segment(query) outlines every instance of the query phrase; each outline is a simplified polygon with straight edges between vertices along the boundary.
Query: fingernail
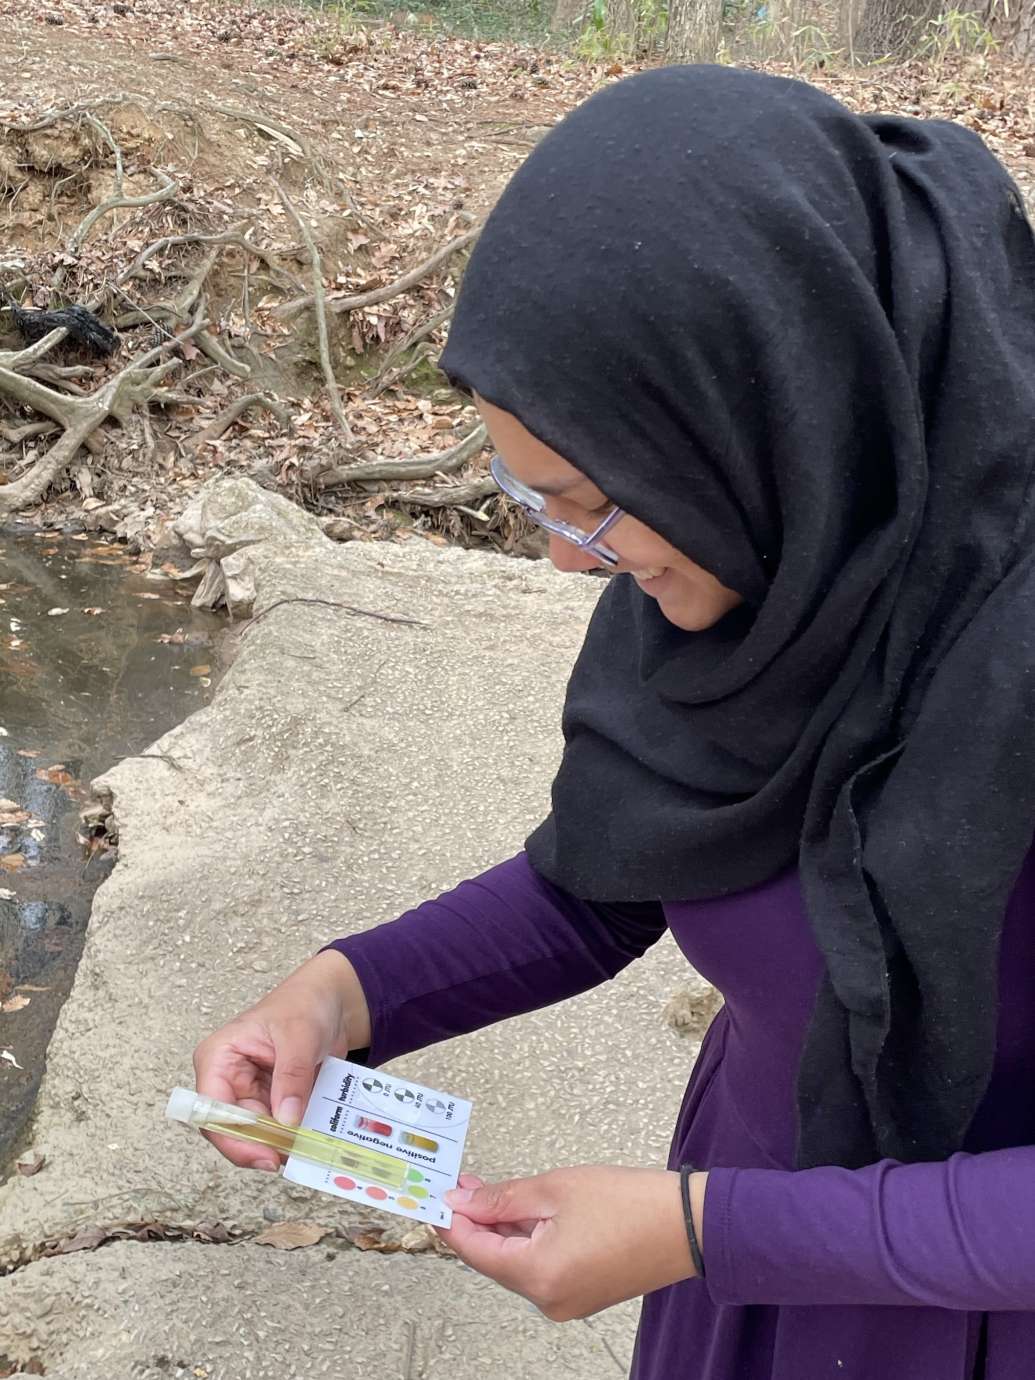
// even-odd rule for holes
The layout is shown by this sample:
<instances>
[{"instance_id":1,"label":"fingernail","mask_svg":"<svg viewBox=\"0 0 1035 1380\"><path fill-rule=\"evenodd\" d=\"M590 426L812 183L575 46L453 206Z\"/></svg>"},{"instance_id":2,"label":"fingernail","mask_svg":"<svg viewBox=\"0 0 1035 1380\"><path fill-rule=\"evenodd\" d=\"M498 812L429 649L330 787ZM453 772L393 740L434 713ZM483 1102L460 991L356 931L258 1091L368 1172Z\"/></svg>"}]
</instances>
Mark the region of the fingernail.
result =
<instances>
[{"instance_id":1,"label":"fingernail","mask_svg":"<svg viewBox=\"0 0 1035 1380\"><path fill-rule=\"evenodd\" d=\"M448 1206L459 1206L470 1202L474 1195L474 1190L463 1188L456 1188L446 1192L444 1199Z\"/></svg>"},{"instance_id":2,"label":"fingernail","mask_svg":"<svg viewBox=\"0 0 1035 1380\"><path fill-rule=\"evenodd\" d=\"M284 1099L280 1105L277 1119L282 1123L291 1126L296 1126L300 1123L302 1115L302 1103L298 1097L291 1096Z\"/></svg>"},{"instance_id":3,"label":"fingernail","mask_svg":"<svg viewBox=\"0 0 1035 1380\"><path fill-rule=\"evenodd\" d=\"M256 1162L256 1167L260 1170L266 1172L279 1172L280 1168L280 1161L272 1160L264 1160Z\"/></svg>"}]
</instances>

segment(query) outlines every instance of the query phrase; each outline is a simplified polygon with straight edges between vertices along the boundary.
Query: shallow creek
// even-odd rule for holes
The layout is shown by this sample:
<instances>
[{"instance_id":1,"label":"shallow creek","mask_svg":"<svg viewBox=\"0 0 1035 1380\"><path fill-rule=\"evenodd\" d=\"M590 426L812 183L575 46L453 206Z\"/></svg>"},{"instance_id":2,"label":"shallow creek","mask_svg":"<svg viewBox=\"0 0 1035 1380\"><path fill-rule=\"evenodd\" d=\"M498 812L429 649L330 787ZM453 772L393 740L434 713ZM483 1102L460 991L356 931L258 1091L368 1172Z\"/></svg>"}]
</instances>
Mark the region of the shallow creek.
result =
<instances>
[{"instance_id":1,"label":"shallow creek","mask_svg":"<svg viewBox=\"0 0 1035 1380\"><path fill-rule=\"evenodd\" d=\"M80 812L91 803L90 781L123 757L143 752L160 736L210 699L220 672L218 644L224 620L189 608L189 588L149 575L142 560L92 537L0 533L0 1177L26 1125L45 1066L46 1048L80 956L94 892L112 865L111 851L80 824Z\"/></svg>"}]
</instances>

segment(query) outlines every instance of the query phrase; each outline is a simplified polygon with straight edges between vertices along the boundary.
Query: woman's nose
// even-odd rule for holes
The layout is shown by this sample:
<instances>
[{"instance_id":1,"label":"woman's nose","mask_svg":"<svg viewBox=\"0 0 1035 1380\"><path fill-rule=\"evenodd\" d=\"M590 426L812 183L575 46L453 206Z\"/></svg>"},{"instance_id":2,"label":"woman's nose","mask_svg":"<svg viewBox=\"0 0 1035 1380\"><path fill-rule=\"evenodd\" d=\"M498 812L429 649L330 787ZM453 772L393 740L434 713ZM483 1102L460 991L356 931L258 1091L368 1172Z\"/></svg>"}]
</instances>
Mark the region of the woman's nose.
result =
<instances>
[{"instance_id":1,"label":"woman's nose","mask_svg":"<svg viewBox=\"0 0 1035 1380\"><path fill-rule=\"evenodd\" d=\"M551 535L548 548L550 561L558 570L568 572L586 571L601 567L603 563L594 555L555 535Z\"/></svg>"}]
</instances>

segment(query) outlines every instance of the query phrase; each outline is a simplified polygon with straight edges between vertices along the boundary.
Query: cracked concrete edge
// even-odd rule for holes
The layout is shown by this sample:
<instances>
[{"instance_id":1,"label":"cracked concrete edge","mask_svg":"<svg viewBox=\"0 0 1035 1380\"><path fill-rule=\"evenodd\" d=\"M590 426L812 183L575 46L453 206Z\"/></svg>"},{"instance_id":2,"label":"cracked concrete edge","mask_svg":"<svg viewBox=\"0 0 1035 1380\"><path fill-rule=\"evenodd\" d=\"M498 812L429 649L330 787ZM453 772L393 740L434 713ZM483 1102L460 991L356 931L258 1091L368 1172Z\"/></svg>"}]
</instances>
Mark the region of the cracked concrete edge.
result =
<instances>
[{"instance_id":1,"label":"cracked concrete edge","mask_svg":"<svg viewBox=\"0 0 1035 1380\"><path fill-rule=\"evenodd\" d=\"M155 1247L122 1242L99 1260L80 1255L47 1260L12 1281L0 1302L0 1352L18 1365L42 1359L48 1380L95 1380L100 1374L148 1380L358 1380L373 1374L416 1380L453 1376L466 1380L526 1380L563 1371L577 1380L599 1380L628 1373L637 1305L626 1303L588 1320L558 1326L543 1319L522 1299L499 1289L454 1260L444 1266L420 1256L387 1258L318 1248L287 1253L248 1245L205 1248L184 1244Z\"/></svg>"}]
</instances>

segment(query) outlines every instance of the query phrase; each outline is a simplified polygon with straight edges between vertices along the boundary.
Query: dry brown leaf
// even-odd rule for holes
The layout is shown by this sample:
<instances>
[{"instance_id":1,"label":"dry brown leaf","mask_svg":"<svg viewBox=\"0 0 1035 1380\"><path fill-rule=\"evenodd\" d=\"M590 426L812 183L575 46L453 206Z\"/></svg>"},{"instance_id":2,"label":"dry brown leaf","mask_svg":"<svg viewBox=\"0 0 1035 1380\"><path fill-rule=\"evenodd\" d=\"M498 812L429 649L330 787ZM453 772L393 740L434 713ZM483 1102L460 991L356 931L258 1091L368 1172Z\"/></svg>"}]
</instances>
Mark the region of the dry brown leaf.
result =
<instances>
[{"instance_id":1,"label":"dry brown leaf","mask_svg":"<svg viewBox=\"0 0 1035 1380\"><path fill-rule=\"evenodd\" d=\"M433 1248L439 1238L431 1226L424 1223L418 1223L402 1237L399 1243L402 1251L408 1253L421 1253Z\"/></svg>"},{"instance_id":2,"label":"dry brown leaf","mask_svg":"<svg viewBox=\"0 0 1035 1380\"><path fill-rule=\"evenodd\" d=\"M98 616L104 613L105 609L101 607L86 607L81 610L83 614L90 616Z\"/></svg>"},{"instance_id":3,"label":"dry brown leaf","mask_svg":"<svg viewBox=\"0 0 1035 1380\"><path fill-rule=\"evenodd\" d=\"M136 592L135 597L145 600L158 600L162 597L157 593L151 592Z\"/></svg>"},{"instance_id":4,"label":"dry brown leaf","mask_svg":"<svg viewBox=\"0 0 1035 1380\"><path fill-rule=\"evenodd\" d=\"M35 774L36 778L55 785L64 786L71 785L74 779L63 764L56 764L52 767L37 769Z\"/></svg>"},{"instance_id":5,"label":"dry brown leaf","mask_svg":"<svg viewBox=\"0 0 1035 1380\"><path fill-rule=\"evenodd\" d=\"M19 749L15 754L24 758L33 759L37 758L39 755L39 750Z\"/></svg>"},{"instance_id":6,"label":"dry brown leaf","mask_svg":"<svg viewBox=\"0 0 1035 1380\"><path fill-rule=\"evenodd\" d=\"M26 859L22 853L0 854L0 869L9 872L16 871L25 866Z\"/></svg>"},{"instance_id":7,"label":"dry brown leaf","mask_svg":"<svg viewBox=\"0 0 1035 1380\"><path fill-rule=\"evenodd\" d=\"M370 1232L360 1232L349 1238L353 1245L362 1251L376 1251L384 1253L394 1253L399 1251L400 1247L398 1241L385 1240L382 1234Z\"/></svg>"},{"instance_id":8,"label":"dry brown leaf","mask_svg":"<svg viewBox=\"0 0 1035 1380\"><path fill-rule=\"evenodd\" d=\"M55 1253L64 1254L85 1250L94 1250L107 1240L110 1233L104 1229L99 1227L82 1228L71 1238L61 1242L57 1245Z\"/></svg>"},{"instance_id":9,"label":"dry brown leaf","mask_svg":"<svg viewBox=\"0 0 1035 1380\"><path fill-rule=\"evenodd\" d=\"M189 675L196 677L201 677L206 676L210 673L211 667L208 665L200 665L192 668Z\"/></svg>"},{"instance_id":10,"label":"dry brown leaf","mask_svg":"<svg viewBox=\"0 0 1035 1380\"><path fill-rule=\"evenodd\" d=\"M12 1014L22 1009L30 1004L31 998L17 993L0 1004L0 1010L5 1014Z\"/></svg>"},{"instance_id":11,"label":"dry brown leaf","mask_svg":"<svg viewBox=\"0 0 1035 1380\"><path fill-rule=\"evenodd\" d=\"M46 1159L44 1155L39 1152L30 1149L18 1157L15 1162L16 1172L25 1177L29 1177L37 1173L44 1166Z\"/></svg>"},{"instance_id":12,"label":"dry brown leaf","mask_svg":"<svg viewBox=\"0 0 1035 1380\"><path fill-rule=\"evenodd\" d=\"M280 1223L268 1228L254 1238L255 1244L271 1246L278 1249L289 1250L315 1245L331 1232L331 1228L325 1227L312 1221L300 1220Z\"/></svg>"}]
</instances>

